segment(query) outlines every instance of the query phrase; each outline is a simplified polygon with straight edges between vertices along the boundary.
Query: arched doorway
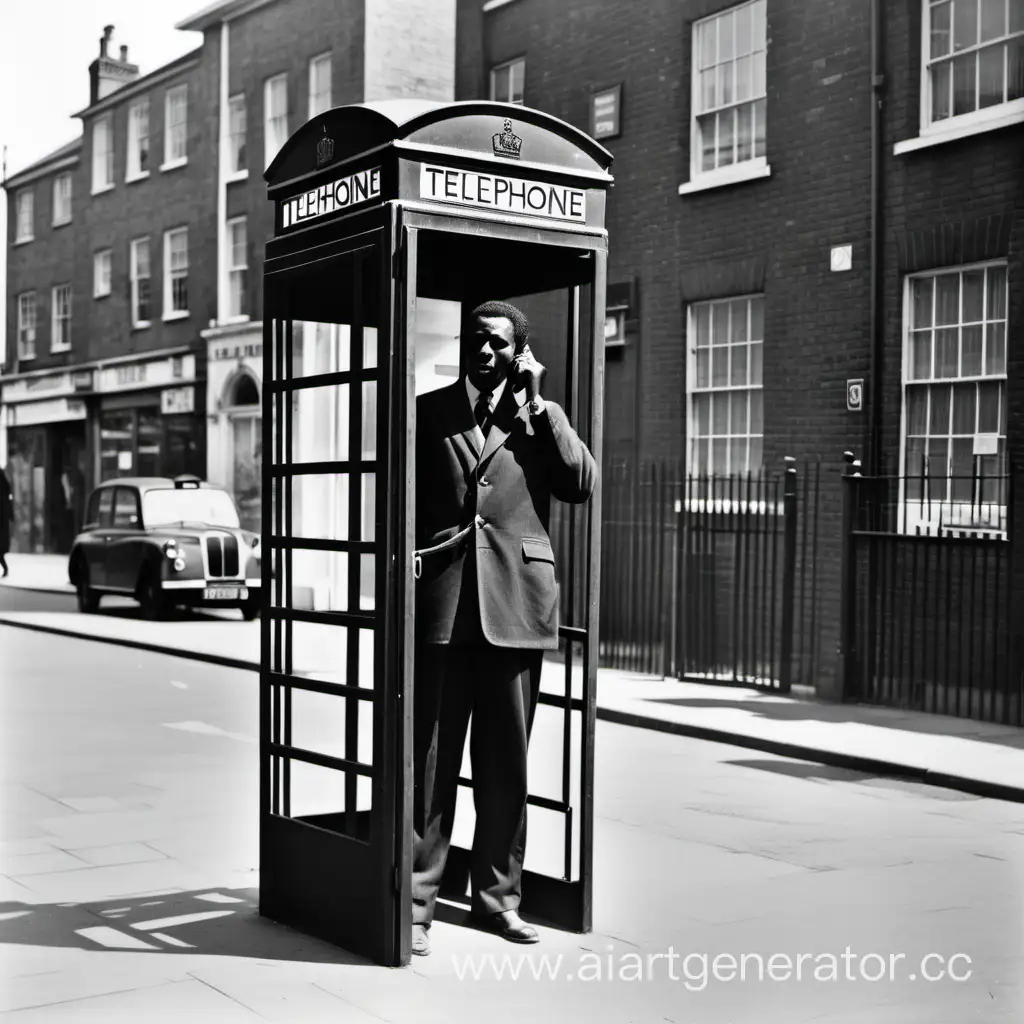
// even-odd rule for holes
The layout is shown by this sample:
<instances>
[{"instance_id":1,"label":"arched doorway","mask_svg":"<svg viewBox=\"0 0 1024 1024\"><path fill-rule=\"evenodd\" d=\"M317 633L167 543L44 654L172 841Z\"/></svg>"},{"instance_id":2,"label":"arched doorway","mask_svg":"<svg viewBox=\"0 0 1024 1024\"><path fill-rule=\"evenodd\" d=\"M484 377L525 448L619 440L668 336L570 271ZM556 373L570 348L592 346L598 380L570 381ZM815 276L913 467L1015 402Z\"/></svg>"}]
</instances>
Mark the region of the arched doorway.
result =
<instances>
[{"instance_id":1,"label":"arched doorway","mask_svg":"<svg viewBox=\"0 0 1024 1024\"><path fill-rule=\"evenodd\" d=\"M241 369L226 383L224 391L224 411L227 415L230 439L230 485L237 507L242 528L258 533L261 529L261 472L262 448L261 412L259 387L255 378L248 369Z\"/></svg>"}]
</instances>

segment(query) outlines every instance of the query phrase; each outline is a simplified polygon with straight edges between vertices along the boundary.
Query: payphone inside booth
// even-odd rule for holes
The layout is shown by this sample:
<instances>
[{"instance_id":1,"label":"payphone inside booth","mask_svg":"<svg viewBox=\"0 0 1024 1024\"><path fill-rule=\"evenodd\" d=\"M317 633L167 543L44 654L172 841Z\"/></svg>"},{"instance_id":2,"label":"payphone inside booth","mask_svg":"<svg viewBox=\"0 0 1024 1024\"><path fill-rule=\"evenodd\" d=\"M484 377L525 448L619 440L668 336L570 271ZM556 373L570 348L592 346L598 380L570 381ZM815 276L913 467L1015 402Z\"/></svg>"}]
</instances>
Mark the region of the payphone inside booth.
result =
<instances>
[{"instance_id":1,"label":"payphone inside booth","mask_svg":"<svg viewBox=\"0 0 1024 1024\"><path fill-rule=\"evenodd\" d=\"M409 960L414 669L415 421L417 396L456 381L460 374L460 328L466 312L487 299L511 301L531 320L530 348L548 370L541 393L560 405L600 466L607 237L603 220L611 154L571 125L529 108L489 102L444 103L392 100L325 111L293 134L266 172L276 227L266 250L264 301L263 595L260 707L260 912L390 966ZM578 932L591 929L592 807L600 545L600 485L588 504L554 506L549 530L560 582L560 647L546 657L530 749L529 829L522 903L524 915ZM467 761L442 895L460 901L466 891L473 812Z\"/></svg>"}]
</instances>

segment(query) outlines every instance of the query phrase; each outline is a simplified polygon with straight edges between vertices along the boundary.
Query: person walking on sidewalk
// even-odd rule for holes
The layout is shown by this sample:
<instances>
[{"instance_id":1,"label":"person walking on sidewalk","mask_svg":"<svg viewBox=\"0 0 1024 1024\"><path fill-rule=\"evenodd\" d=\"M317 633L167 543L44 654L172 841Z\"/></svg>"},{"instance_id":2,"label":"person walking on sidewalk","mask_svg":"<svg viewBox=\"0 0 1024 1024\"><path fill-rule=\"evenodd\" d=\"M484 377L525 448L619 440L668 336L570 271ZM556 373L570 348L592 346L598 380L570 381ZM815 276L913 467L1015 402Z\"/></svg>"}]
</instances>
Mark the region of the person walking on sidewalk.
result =
<instances>
[{"instance_id":1,"label":"person walking on sidewalk","mask_svg":"<svg viewBox=\"0 0 1024 1024\"><path fill-rule=\"evenodd\" d=\"M488 302L478 306L464 323L462 335L463 374L456 383L418 398L416 452L417 530L416 671L414 701L414 840L412 878L413 922L412 953L429 954L429 931L450 845L461 761L469 719L472 714L470 745L476 825L472 854L472 913L484 926L512 942L536 943L539 934L519 917L526 826L527 747L538 696L543 652L558 647L558 590L548 528L551 496L564 502L584 503L596 486L596 463L559 406L539 395L544 370L527 345L529 324L520 310L504 302Z\"/></svg>"},{"instance_id":2,"label":"person walking on sidewalk","mask_svg":"<svg viewBox=\"0 0 1024 1024\"><path fill-rule=\"evenodd\" d=\"M14 517L13 494L5 469L0 469L0 569L2 569L2 578L7 577L9 571L6 560L6 556L10 549L11 543L11 527Z\"/></svg>"}]
</instances>

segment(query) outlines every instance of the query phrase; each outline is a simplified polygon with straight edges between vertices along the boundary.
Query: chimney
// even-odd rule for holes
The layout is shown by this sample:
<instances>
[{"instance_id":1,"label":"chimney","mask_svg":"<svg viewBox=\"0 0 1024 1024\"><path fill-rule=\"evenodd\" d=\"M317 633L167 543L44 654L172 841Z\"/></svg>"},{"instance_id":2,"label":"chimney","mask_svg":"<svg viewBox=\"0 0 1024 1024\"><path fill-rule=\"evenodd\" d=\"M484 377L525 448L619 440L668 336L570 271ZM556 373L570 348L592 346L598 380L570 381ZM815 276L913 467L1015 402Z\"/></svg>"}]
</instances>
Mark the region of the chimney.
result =
<instances>
[{"instance_id":1,"label":"chimney","mask_svg":"<svg viewBox=\"0 0 1024 1024\"><path fill-rule=\"evenodd\" d=\"M128 48L125 44L120 47L120 59L115 59L108 54L114 25L106 25L100 40L100 49L99 56L90 66L90 105L94 104L123 86L135 80L139 75L139 67L128 62Z\"/></svg>"}]
</instances>

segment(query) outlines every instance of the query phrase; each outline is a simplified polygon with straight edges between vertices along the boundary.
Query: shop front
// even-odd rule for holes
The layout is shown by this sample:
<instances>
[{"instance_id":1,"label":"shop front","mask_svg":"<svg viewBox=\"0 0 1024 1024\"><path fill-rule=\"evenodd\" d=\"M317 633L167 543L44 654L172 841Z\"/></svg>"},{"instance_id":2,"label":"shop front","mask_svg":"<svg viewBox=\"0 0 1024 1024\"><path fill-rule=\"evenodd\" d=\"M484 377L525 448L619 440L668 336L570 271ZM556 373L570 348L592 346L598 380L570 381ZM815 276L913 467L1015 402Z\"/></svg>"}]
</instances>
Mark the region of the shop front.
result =
<instances>
[{"instance_id":1,"label":"shop front","mask_svg":"<svg viewBox=\"0 0 1024 1024\"><path fill-rule=\"evenodd\" d=\"M233 495L243 528L259 533L261 525L261 470L262 454L261 381L263 352L262 323L249 323L240 327L213 329L205 334L208 344L207 377L207 434L206 479L226 488Z\"/></svg>"},{"instance_id":2,"label":"shop front","mask_svg":"<svg viewBox=\"0 0 1024 1024\"><path fill-rule=\"evenodd\" d=\"M87 451L87 407L81 393L91 388L91 371L61 371L54 373L25 376L5 382L1 392L7 452L6 470L12 489L15 513L12 532L12 551L26 553L66 553L81 525L85 498L89 485Z\"/></svg>"},{"instance_id":3,"label":"shop front","mask_svg":"<svg viewBox=\"0 0 1024 1024\"><path fill-rule=\"evenodd\" d=\"M97 371L97 399L93 427L96 478L98 482L129 476L173 476L183 473L205 474L205 421L202 411L203 406L202 383L197 380L195 353L184 352L148 359L135 359L101 366Z\"/></svg>"}]
</instances>

